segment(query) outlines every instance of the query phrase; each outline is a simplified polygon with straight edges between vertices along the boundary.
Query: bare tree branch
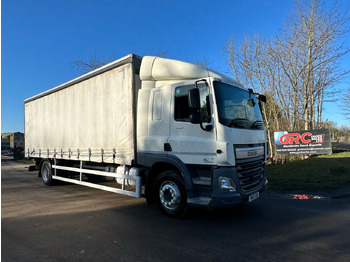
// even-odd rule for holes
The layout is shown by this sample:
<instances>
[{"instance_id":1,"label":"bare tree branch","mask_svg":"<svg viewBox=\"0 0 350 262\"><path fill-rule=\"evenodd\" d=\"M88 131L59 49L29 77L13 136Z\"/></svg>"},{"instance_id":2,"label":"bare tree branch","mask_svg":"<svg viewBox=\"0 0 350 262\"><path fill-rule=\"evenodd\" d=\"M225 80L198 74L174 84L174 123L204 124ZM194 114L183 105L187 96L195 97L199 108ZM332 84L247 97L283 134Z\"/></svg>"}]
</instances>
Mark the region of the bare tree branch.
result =
<instances>
[{"instance_id":1,"label":"bare tree branch","mask_svg":"<svg viewBox=\"0 0 350 262\"><path fill-rule=\"evenodd\" d=\"M72 65L78 68L78 69L84 73L90 72L113 61L113 57L105 58L103 58L97 57L96 53L94 53L86 60L78 60L73 62Z\"/></svg>"},{"instance_id":2,"label":"bare tree branch","mask_svg":"<svg viewBox=\"0 0 350 262\"><path fill-rule=\"evenodd\" d=\"M349 31L346 27L350 19L348 13L340 15L336 5L330 8L319 0L295 0L295 12L286 20L281 34L270 40L265 39L258 35L245 37L244 41L235 45L232 37L223 50L227 53L228 61L231 71L236 78L247 86L264 93L271 100L265 104L263 114L265 119L268 135L273 135L274 130L309 129L319 128L325 125L322 119L324 103L333 100L338 91L335 87L350 71L341 69L340 64L341 59L350 51L343 40ZM350 103L348 100L347 109ZM273 141L272 136L269 141Z\"/></svg>"}]
</instances>

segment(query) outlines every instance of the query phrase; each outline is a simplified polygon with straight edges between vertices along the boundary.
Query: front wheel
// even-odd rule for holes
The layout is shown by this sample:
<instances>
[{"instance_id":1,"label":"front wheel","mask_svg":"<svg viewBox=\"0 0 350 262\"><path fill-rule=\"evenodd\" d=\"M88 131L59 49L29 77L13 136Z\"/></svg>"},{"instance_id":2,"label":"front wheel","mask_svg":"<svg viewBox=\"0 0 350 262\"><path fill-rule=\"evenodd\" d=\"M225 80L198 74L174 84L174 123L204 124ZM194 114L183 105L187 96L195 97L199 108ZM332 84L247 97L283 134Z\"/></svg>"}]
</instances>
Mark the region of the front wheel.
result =
<instances>
[{"instance_id":1,"label":"front wheel","mask_svg":"<svg viewBox=\"0 0 350 262\"><path fill-rule=\"evenodd\" d=\"M174 170L170 170L160 173L155 180L154 194L154 198L157 205L162 212L166 215L179 218L185 216L188 210L187 201L186 191L184 183L179 173Z\"/></svg>"}]
</instances>

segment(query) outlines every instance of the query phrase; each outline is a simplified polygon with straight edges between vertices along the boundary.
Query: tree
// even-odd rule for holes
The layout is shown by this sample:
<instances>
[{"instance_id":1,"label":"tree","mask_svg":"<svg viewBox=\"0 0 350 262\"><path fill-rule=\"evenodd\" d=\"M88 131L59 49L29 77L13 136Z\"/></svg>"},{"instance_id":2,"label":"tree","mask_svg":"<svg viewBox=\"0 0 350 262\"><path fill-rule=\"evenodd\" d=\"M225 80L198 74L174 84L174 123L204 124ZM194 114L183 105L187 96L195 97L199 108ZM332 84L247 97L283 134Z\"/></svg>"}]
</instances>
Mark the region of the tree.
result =
<instances>
[{"instance_id":1,"label":"tree","mask_svg":"<svg viewBox=\"0 0 350 262\"><path fill-rule=\"evenodd\" d=\"M167 55L167 51L165 51L161 50L161 51L155 53L155 56L165 58Z\"/></svg>"},{"instance_id":2,"label":"tree","mask_svg":"<svg viewBox=\"0 0 350 262\"><path fill-rule=\"evenodd\" d=\"M301 0L295 2L295 12L286 21L281 34L269 40L256 34L253 38L248 36L236 46L232 38L227 44L225 50L228 56L228 63L236 79L257 91L265 94L271 100L263 106L263 114L268 136L273 142L273 132L283 130L310 129L321 128L324 124L322 117L324 102L331 101L332 95L336 93L335 85L350 72L342 70L339 66L340 59L350 51L342 41L348 31L344 29L349 19L348 15L341 16L335 6L328 8L318 0Z\"/></svg>"},{"instance_id":3,"label":"tree","mask_svg":"<svg viewBox=\"0 0 350 262\"><path fill-rule=\"evenodd\" d=\"M299 63L294 63L297 69L298 80L303 103L302 113L304 120L304 129L310 129L317 128L321 123L323 108L323 104L325 97L329 97L335 91L330 89L345 76L350 71L341 71L339 65L340 59L350 51L350 49L346 48L342 39L349 32L345 28L345 24L349 21L349 17L347 13L343 16L340 15L335 5L329 8L318 0L308 1L307 0L295 1L295 15L289 19L286 24L287 30L283 36L287 41L279 40L280 43L285 44L290 48L293 57L297 57Z\"/></svg>"},{"instance_id":4,"label":"tree","mask_svg":"<svg viewBox=\"0 0 350 262\"><path fill-rule=\"evenodd\" d=\"M347 88L349 89L347 89L342 97L342 106L341 106L343 111L346 118L347 119L350 121L350 87Z\"/></svg>"},{"instance_id":5,"label":"tree","mask_svg":"<svg viewBox=\"0 0 350 262\"><path fill-rule=\"evenodd\" d=\"M204 59L198 60L196 61L195 64L203 68L207 68L208 67L208 63L205 57L202 58Z\"/></svg>"},{"instance_id":6,"label":"tree","mask_svg":"<svg viewBox=\"0 0 350 262\"><path fill-rule=\"evenodd\" d=\"M73 62L72 65L76 67L81 71L84 73L86 73L96 69L105 65L113 61L114 59L112 55L108 58L102 58L97 56L96 52L95 52L86 60L78 60ZM160 50L162 51L156 52L151 52L151 56L154 53L155 56L162 57L166 57L168 51L164 51Z\"/></svg>"},{"instance_id":7,"label":"tree","mask_svg":"<svg viewBox=\"0 0 350 262\"><path fill-rule=\"evenodd\" d=\"M73 65L74 66L84 73L90 72L113 61L113 57L105 58L103 58L97 57L96 53L94 53L86 60L78 60L72 63Z\"/></svg>"}]
</instances>

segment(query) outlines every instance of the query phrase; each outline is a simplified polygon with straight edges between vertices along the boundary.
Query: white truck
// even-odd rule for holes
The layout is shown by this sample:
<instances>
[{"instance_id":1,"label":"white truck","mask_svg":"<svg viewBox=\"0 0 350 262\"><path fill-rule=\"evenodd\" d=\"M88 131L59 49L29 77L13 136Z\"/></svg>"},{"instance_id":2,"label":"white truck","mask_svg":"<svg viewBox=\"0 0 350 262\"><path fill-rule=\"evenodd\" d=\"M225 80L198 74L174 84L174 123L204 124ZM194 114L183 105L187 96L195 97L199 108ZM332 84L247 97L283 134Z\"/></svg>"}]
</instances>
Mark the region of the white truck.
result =
<instances>
[{"instance_id":1,"label":"white truck","mask_svg":"<svg viewBox=\"0 0 350 262\"><path fill-rule=\"evenodd\" d=\"M219 73L185 62L151 56L141 57L131 54L61 85L25 100L25 153L27 157L35 160L44 184L48 186L59 180L136 197L145 196L148 203L155 203L165 215L179 217L184 215L190 206L209 208L229 207L243 201L252 201L259 197L259 193L265 190L268 182L265 176L265 161L268 155L267 141L260 109L260 101L266 101L265 97L245 88L237 81ZM109 177L111 181L107 183L96 181L96 177Z\"/></svg>"}]
</instances>

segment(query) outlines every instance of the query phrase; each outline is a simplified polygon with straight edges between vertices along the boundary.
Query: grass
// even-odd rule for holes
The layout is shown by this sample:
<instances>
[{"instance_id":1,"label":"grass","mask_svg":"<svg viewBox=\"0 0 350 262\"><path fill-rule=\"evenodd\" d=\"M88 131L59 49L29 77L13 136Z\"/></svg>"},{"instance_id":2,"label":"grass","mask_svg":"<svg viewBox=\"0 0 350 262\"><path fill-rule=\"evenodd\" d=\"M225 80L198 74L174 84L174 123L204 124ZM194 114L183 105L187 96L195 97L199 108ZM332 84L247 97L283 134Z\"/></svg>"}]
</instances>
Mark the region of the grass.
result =
<instances>
[{"instance_id":1,"label":"grass","mask_svg":"<svg viewBox=\"0 0 350 262\"><path fill-rule=\"evenodd\" d=\"M271 166L267 168L267 177L269 181L269 186L272 190L279 191L297 190L316 191L324 191L330 189L338 188L346 185L350 185L350 151L346 151L335 149L333 155L324 155L315 157L311 157L305 160L301 160L292 162L282 165Z\"/></svg>"}]
</instances>

